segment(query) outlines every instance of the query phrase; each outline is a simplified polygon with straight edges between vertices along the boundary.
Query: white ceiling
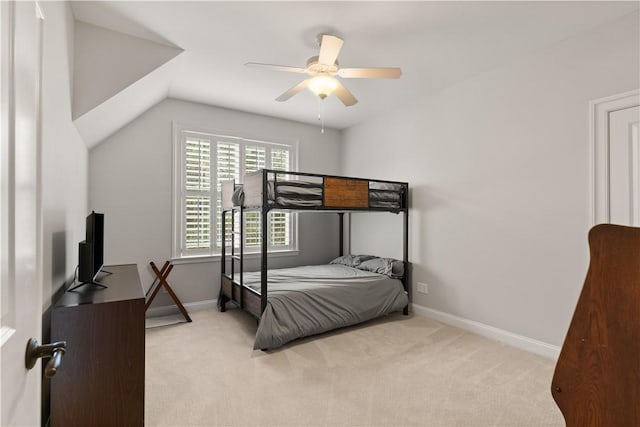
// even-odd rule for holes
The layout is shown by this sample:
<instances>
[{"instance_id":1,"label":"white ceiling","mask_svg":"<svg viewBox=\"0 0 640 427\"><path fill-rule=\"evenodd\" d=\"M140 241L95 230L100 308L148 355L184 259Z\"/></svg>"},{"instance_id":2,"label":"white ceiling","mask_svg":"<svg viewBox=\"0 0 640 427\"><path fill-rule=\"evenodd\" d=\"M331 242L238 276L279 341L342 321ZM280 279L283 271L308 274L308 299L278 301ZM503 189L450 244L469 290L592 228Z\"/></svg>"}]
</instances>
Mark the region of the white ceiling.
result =
<instances>
[{"instance_id":1,"label":"white ceiling","mask_svg":"<svg viewBox=\"0 0 640 427\"><path fill-rule=\"evenodd\" d=\"M638 2L363 2L125 2L119 1L97 2L74 1L71 8L77 20L184 49L184 53L177 57L168 93L169 97L316 124L321 101L307 90L282 103L275 101L276 97L303 79L304 75L243 67L245 62L259 62L303 67L307 59L319 52L315 36L321 32L336 34L346 40L338 59L342 67L399 66L404 74L400 80L347 79L342 81L360 101L355 106L345 107L333 96L323 101L325 126L342 129L394 109L432 92L496 67L638 10Z\"/></svg>"}]
</instances>

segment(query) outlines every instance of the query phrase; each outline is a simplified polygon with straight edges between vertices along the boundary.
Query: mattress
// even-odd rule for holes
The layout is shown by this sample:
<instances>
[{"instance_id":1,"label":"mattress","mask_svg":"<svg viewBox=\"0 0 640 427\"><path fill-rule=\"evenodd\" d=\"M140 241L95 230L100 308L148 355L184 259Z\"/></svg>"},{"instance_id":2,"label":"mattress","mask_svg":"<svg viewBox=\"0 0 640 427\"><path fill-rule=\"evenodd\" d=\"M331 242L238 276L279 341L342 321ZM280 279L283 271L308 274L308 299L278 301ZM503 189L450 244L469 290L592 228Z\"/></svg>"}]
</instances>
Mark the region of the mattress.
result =
<instances>
[{"instance_id":1,"label":"mattress","mask_svg":"<svg viewBox=\"0 0 640 427\"><path fill-rule=\"evenodd\" d=\"M254 349L273 349L298 338L313 335L356 324L397 311L401 311L408 303L408 297L400 280L339 264L307 266L268 271L268 293L267 304L260 321L255 340ZM244 284L260 292L260 272L244 273Z\"/></svg>"},{"instance_id":2,"label":"mattress","mask_svg":"<svg viewBox=\"0 0 640 427\"><path fill-rule=\"evenodd\" d=\"M275 203L281 206L322 206L323 192L322 184L296 180L297 181L269 181L268 190L268 199L271 204Z\"/></svg>"}]
</instances>

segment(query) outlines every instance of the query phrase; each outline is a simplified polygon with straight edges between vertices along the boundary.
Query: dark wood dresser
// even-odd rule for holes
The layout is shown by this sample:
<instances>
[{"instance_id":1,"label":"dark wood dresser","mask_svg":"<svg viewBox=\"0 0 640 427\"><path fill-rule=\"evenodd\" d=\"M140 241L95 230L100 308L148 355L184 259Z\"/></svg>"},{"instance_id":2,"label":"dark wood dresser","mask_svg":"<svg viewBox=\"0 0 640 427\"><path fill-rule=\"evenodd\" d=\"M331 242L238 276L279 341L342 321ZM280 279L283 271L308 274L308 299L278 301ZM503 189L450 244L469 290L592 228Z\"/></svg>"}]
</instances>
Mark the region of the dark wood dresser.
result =
<instances>
[{"instance_id":1,"label":"dark wood dresser","mask_svg":"<svg viewBox=\"0 0 640 427\"><path fill-rule=\"evenodd\" d=\"M65 292L52 308L51 319L51 341L67 341L67 348L60 368L51 381L51 427L66 426L144 426L145 356L145 298L136 264L106 266L102 269L113 274L100 273L97 280L108 287L100 288L90 283L72 291Z\"/></svg>"}]
</instances>

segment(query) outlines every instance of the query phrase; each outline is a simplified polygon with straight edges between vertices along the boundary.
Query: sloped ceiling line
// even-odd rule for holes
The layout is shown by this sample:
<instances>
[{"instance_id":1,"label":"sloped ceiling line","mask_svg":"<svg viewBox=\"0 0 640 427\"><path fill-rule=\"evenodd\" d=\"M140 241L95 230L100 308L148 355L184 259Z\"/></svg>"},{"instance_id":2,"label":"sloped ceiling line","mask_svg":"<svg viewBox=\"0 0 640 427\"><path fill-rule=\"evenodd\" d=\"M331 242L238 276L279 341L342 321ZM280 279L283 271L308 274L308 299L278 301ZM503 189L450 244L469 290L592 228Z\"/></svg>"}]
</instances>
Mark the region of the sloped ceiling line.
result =
<instances>
[{"instance_id":1,"label":"sloped ceiling line","mask_svg":"<svg viewBox=\"0 0 640 427\"><path fill-rule=\"evenodd\" d=\"M77 127L89 148L93 146L167 96L173 76L174 59L183 52L182 48L167 45L125 34L80 21L75 21L74 36L74 82L72 115Z\"/></svg>"}]
</instances>

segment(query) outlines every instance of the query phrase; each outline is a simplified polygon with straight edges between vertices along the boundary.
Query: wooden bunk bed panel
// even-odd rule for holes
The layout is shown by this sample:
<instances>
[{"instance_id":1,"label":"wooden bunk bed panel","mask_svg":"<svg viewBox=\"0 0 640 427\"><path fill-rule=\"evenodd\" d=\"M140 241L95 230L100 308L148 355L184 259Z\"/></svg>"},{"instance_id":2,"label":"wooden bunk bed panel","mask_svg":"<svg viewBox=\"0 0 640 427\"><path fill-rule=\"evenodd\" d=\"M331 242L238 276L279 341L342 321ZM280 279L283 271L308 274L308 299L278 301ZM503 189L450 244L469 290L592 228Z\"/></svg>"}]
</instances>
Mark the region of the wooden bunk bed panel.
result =
<instances>
[{"instance_id":1,"label":"wooden bunk bed panel","mask_svg":"<svg viewBox=\"0 0 640 427\"><path fill-rule=\"evenodd\" d=\"M241 292L240 288L242 288L238 285L233 285L233 282L232 284L232 299L235 301L241 301Z\"/></svg>"},{"instance_id":2,"label":"wooden bunk bed panel","mask_svg":"<svg viewBox=\"0 0 640 427\"><path fill-rule=\"evenodd\" d=\"M243 309L251 314L255 317L259 319L262 313L261 306L261 299L260 295L252 291L246 287L242 287L241 294L242 292L242 303Z\"/></svg>"},{"instance_id":3,"label":"wooden bunk bed panel","mask_svg":"<svg viewBox=\"0 0 640 427\"><path fill-rule=\"evenodd\" d=\"M231 279L227 277L223 276L222 279L221 285L222 293L229 298L232 298L232 287L233 287Z\"/></svg>"},{"instance_id":4,"label":"wooden bunk bed panel","mask_svg":"<svg viewBox=\"0 0 640 427\"><path fill-rule=\"evenodd\" d=\"M223 295L230 300L257 318L260 318L261 314L261 298L259 293L237 283L232 281L229 277L224 276L222 277L221 290Z\"/></svg>"},{"instance_id":5,"label":"wooden bunk bed panel","mask_svg":"<svg viewBox=\"0 0 640 427\"><path fill-rule=\"evenodd\" d=\"M236 303L240 303L240 287L237 283L233 283L231 279L227 277L222 277L222 290L223 294Z\"/></svg>"},{"instance_id":6,"label":"wooden bunk bed panel","mask_svg":"<svg viewBox=\"0 0 640 427\"><path fill-rule=\"evenodd\" d=\"M369 205L369 185L368 181L342 178L328 177L324 179L324 206L336 208L367 208Z\"/></svg>"}]
</instances>

